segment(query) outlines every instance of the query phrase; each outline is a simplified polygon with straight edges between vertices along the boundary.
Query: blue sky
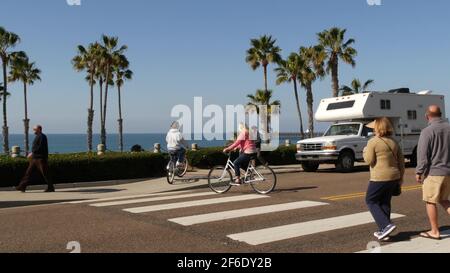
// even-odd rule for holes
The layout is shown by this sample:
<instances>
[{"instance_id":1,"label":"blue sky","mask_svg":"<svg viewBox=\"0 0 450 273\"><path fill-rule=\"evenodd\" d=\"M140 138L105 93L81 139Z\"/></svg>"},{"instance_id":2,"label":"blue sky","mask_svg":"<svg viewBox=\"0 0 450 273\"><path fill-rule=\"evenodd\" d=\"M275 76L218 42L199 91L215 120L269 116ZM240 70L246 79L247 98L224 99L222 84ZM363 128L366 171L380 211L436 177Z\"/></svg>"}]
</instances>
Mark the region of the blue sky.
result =
<instances>
[{"instance_id":1,"label":"blue sky","mask_svg":"<svg viewBox=\"0 0 450 273\"><path fill-rule=\"evenodd\" d=\"M448 30L450 23L450 2L446 0L382 0L382 6L369 6L365 0L282 0L278 1L260 0L166 0L162 1L144 0L81 0L81 6L68 6L65 0L1 0L1 10L7 10L0 19L0 25L20 35L23 41L17 49L26 51L42 70L42 81L29 89L31 123L42 123L50 133L85 133L88 87L83 75L73 70L70 61L78 44L87 44L96 40L103 34L118 36L121 42L129 46L128 54L135 76L134 80L126 84L123 91L125 131L131 133L164 132L171 121L170 112L175 104L193 105L193 96L203 96L205 104L237 104L246 102L246 95L263 86L262 70L252 71L245 62L245 51L249 48L249 39L264 34L271 34L277 39L284 56L304 45L316 44L316 33L332 26L347 28L348 38L355 38L358 52L356 69L341 63L340 80L343 85L355 78L376 80L373 89L384 90L400 87L409 87L413 90L431 89L440 94L450 94L450 34ZM275 98L282 101L281 131L295 131L298 122L291 85L276 86L272 68L269 77L269 87L275 90ZM22 133L23 103L22 86L13 84L10 90L13 94L9 101L9 122L11 133ZM117 108L116 90L112 90L109 102L108 132L116 132ZM316 100L331 96L331 81L329 77L313 85ZM301 90L302 104L305 110L305 92ZM97 115L95 129L99 128Z\"/></svg>"}]
</instances>

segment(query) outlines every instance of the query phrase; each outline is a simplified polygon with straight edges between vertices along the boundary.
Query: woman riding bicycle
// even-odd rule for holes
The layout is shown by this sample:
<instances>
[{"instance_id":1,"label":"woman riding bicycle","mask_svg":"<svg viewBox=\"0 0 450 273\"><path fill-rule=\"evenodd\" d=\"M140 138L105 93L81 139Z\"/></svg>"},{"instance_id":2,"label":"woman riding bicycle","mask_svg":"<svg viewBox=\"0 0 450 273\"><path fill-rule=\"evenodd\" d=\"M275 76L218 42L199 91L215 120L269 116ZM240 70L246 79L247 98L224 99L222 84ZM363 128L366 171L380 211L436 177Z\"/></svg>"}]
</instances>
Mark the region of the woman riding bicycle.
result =
<instances>
[{"instance_id":1,"label":"woman riding bicycle","mask_svg":"<svg viewBox=\"0 0 450 273\"><path fill-rule=\"evenodd\" d=\"M233 185L242 185L242 180L240 176L240 171L242 166L248 166L249 163L256 155L257 150L256 149L255 141L251 139L248 126L243 123L241 123L239 127L240 133L236 141L228 147L224 149L224 152L227 153L240 148L241 153L239 157L233 162L235 169L235 173L236 177Z\"/></svg>"}]
</instances>

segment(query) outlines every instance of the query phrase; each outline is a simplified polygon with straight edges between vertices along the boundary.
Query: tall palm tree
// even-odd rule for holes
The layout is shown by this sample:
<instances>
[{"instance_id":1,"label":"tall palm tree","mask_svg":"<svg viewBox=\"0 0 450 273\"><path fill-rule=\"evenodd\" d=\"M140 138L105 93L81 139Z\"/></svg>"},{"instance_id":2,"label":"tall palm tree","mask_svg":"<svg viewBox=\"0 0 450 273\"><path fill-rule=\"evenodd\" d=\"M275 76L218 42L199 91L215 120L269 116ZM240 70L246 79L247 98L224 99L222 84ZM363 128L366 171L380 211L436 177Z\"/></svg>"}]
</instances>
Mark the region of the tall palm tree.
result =
<instances>
[{"instance_id":1,"label":"tall palm tree","mask_svg":"<svg viewBox=\"0 0 450 273\"><path fill-rule=\"evenodd\" d=\"M13 61L11 65L11 69L9 79L10 82L15 82L19 81L23 83L24 97L24 133L25 137L24 141L25 145L25 152L27 155L30 150L29 147L29 127L30 121L28 117L28 108L27 91L27 87L33 85L37 81L41 81L40 75L41 71L36 66L34 62L30 62L28 58L18 58Z\"/></svg>"},{"instance_id":2,"label":"tall palm tree","mask_svg":"<svg viewBox=\"0 0 450 273\"><path fill-rule=\"evenodd\" d=\"M246 105L250 106L255 107L257 112L260 116L260 120L267 121L267 124L263 122L263 126L262 130L264 134L269 133L269 130L271 122L271 114L274 106L281 107L281 102L278 100L272 101L273 91L271 90L262 90L258 89L254 95L252 94L247 95L247 98L251 101ZM266 113L260 113L259 106L265 106L267 111Z\"/></svg>"},{"instance_id":3,"label":"tall palm tree","mask_svg":"<svg viewBox=\"0 0 450 273\"><path fill-rule=\"evenodd\" d=\"M255 39L251 39L251 48L247 50L246 61L251 67L254 71L262 65L264 72L264 80L265 92L269 91L268 89L267 68L270 63L279 63L282 59L280 54L281 50L276 44L276 39L274 39L270 36L265 35Z\"/></svg>"},{"instance_id":4,"label":"tall palm tree","mask_svg":"<svg viewBox=\"0 0 450 273\"><path fill-rule=\"evenodd\" d=\"M3 83L0 83L0 103L2 101L3 95L3 89L4 91ZM10 93L5 94L7 95L8 98L10 95Z\"/></svg>"},{"instance_id":5,"label":"tall palm tree","mask_svg":"<svg viewBox=\"0 0 450 273\"><path fill-rule=\"evenodd\" d=\"M118 96L119 117L118 121L119 137L119 147L121 152L123 152L123 120L122 115L121 92L121 88L126 80L131 80L133 76L133 72L129 69L128 70L129 64L129 63L125 56L121 56L120 60L114 68L114 72L113 70L115 81L115 85L117 86Z\"/></svg>"},{"instance_id":6,"label":"tall palm tree","mask_svg":"<svg viewBox=\"0 0 450 273\"><path fill-rule=\"evenodd\" d=\"M306 89L307 102L309 122L309 131L310 137L314 137L314 128L313 91L312 86L315 81L319 78L323 78L325 74L324 67L324 61L326 57L326 54L321 46L316 46L314 47L301 47L299 51L299 55L301 60L300 64L302 65L298 77L299 82L301 83L302 87Z\"/></svg>"},{"instance_id":7,"label":"tall palm tree","mask_svg":"<svg viewBox=\"0 0 450 273\"><path fill-rule=\"evenodd\" d=\"M73 58L72 63L75 70L79 72L84 71L88 72L86 78L90 86L90 93L88 113L87 128L87 137L88 151L92 152L93 148L92 146L93 130L94 108L93 102L94 98L94 86L96 82L95 79L99 66L97 57L100 45L97 43L93 43L86 48L80 44L78 47L78 54Z\"/></svg>"},{"instance_id":8,"label":"tall palm tree","mask_svg":"<svg viewBox=\"0 0 450 273\"><path fill-rule=\"evenodd\" d=\"M374 80L370 79L368 80L363 84L362 85L359 79L354 79L351 83L351 85L349 86L345 85L340 88L340 91L342 91L342 96L344 96L361 93L367 91L368 87L372 85L374 82Z\"/></svg>"},{"instance_id":9,"label":"tall palm tree","mask_svg":"<svg viewBox=\"0 0 450 273\"><path fill-rule=\"evenodd\" d=\"M103 74L105 83L105 89L103 107L103 117L101 129L101 138L102 144L106 145L106 125L107 103L109 86L114 84L112 76L112 70L114 66L121 57L126 50L127 50L127 46L125 45L118 47L118 37L111 37L104 35L102 37L102 47L104 48L102 56L104 63L103 69L104 68Z\"/></svg>"},{"instance_id":10,"label":"tall palm tree","mask_svg":"<svg viewBox=\"0 0 450 273\"><path fill-rule=\"evenodd\" d=\"M319 43L324 49L327 54L327 73L331 73L332 79L332 88L334 97L339 97L339 81L338 77L339 61L340 60L355 67L356 64L354 59L357 55L357 50L350 46L355 43L354 39L345 40L346 29L342 29L334 27L328 30L324 30L324 31L317 34L318 36Z\"/></svg>"},{"instance_id":11,"label":"tall palm tree","mask_svg":"<svg viewBox=\"0 0 450 273\"><path fill-rule=\"evenodd\" d=\"M296 102L297 110L299 116L300 128L301 137L304 138L305 136L304 132L302 114L300 104L298 91L297 86L297 79L299 75L302 65L302 61L300 57L297 53L291 53L287 60L282 60L279 65L280 66L274 70L277 74L277 86L283 83L292 82L294 87L294 94Z\"/></svg>"},{"instance_id":12,"label":"tall palm tree","mask_svg":"<svg viewBox=\"0 0 450 273\"><path fill-rule=\"evenodd\" d=\"M9 138L7 116L7 104L8 84L7 74L8 75L7 69L9 65L12 58L14 58L14 55L21 54L17 52L13 52L10 50L20 43L20 37L16 34L8 31L2 27L0 27L0 58L2 62L3 74L3 125L2 129L3 141L3 150L5 154L9 154Z\"/></svg>"}]
</instances>

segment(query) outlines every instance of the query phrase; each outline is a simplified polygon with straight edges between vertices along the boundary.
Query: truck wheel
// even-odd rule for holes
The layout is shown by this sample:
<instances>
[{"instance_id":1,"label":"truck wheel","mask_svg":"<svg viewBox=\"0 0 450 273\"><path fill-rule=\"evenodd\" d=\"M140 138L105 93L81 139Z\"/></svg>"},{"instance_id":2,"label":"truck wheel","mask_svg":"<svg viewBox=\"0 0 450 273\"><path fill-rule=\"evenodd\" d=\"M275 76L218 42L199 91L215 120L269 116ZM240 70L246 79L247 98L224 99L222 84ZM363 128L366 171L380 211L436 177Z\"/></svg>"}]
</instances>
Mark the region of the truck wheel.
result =
<instances>
[{"instance_id":1,"label":"truck wheel","mask_svg":"<svg viewBox=\"0 0 450 273\"><path fill-rule=\"evenodd\" d=\"M353 153L349 151L345 151L347 152L343 152L339 157L338 161L336 165L337 170L341 172L350 172L352 171L354 167L355 159Z\"/></svg>"},{"instance_id":2,"label":"truck wheel","mask_svg":"<svg viewBox=\"0 0 450 273\"><path fill-rule=\"evenodd\" d=\"M316 172L319 168L320 164L316 162L304 162L306 163L302 163L302 167L305 172Z\"/></svg>"}]
</instances>

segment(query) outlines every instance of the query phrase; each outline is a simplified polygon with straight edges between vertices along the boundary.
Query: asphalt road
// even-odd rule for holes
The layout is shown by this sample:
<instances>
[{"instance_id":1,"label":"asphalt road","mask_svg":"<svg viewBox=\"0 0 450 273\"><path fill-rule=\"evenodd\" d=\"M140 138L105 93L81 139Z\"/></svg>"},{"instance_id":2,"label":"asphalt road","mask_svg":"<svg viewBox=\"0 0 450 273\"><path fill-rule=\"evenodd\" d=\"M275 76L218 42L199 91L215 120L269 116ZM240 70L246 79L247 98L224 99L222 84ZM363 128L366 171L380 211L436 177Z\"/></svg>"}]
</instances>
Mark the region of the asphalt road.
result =
<instances>
[{"instance_id":1,"label":"asphalt road","mask_svg":"<svg viewBox=\"0 0 450 273\"><path fill-rule=\"evenodd\" d=\"M62 203L0 209L0 252L69 252L67 246L69 242L79 242L82 252L114 252L163 253L220 252L259 253L263 252L314 253L346 253L366 250L369 243L374 241L373 232L377 229L375 224L367 219L364 193L367 187L368 173L366 168L362 167L353 173L345 174L337 173L332 170L322 170L317 173L295 173L279 174L277 190L265 199L255 195L251 188L246 186L235 188L225 195L208 194L210 190L205 188L179 193L143 197L125 197L104 201L90 201L76 204ZM393 210L400 218L393 220L399 228L389 242L382 242L383 246L416 241L417 234L429 228L420 189L414 182L414 169L408 169L403 196L394 199ZM262 214L254 213L262 207L284 204L300 205L308 205L302 208L280 209ZM196 219L204 222L188 226L168 220L199 215ZM445 231L450 229L450 216L440 209L441 225ZM154 211L131 213L123 209L133 209L142 207ZM211 215L211 213L230 211L231 219L223 219L224 215ZM450 238L446 237L439 244L436 250L442 252L443 244L449 244ZM233 197L249 199L233 201ZM258 208L250 212L241 209ZM209 217L220 217L213 221ZM239 216L240 212L249 215ZM205 201L213 204L204 205ZM404 251L409 251L406 244Z\"/></svg>"}]
</instances>

